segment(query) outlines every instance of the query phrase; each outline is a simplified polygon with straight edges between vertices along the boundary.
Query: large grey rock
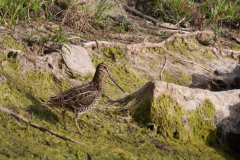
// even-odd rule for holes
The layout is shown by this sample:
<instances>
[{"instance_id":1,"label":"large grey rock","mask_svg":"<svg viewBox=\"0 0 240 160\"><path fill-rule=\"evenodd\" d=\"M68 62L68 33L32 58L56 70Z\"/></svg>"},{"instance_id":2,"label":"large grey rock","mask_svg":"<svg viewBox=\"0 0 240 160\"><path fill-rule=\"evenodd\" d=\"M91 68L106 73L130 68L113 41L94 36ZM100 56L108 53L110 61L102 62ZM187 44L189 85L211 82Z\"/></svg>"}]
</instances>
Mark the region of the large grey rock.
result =
<instances>
[{"instance_id":1,"label":"large grey rock","mask_svg":"<svg viewBox=\"0 0 240 160\"><path fill-rule=\"evenodd\" d=\"M215 107L216 113L214 117L210 118L214 125L220 128L222 134L225 138L227 140L228 144L232 149L236 151L240 151L240 146L236 144L240 144L240 90L235 90L216 92L212 92L208 90L199 89L197 88L195 89L181 86L170 83L163 82L159 81L155 81L153 82L149 82L138 91L129 96L133 99L124 107L134 111L139 107L143 107L144 103L149 105L150 110L155 110L152 103L147 103L148 101L161 96L162 95L167 95L171 96L172 100L177 103L181 105L181 107L188 113L180 118L186 122L186 119L189 119L188 114L193 111L202 106L205 100L209 99ZM148 109L145 108L143 113L146 115L139 115L143 117L146 116ZM184 130L188 130L190 128L186 123ZM168 112L170 118L173 112ZM202 118L203 120L209 121L209 119ZM234 135L235 137L234 139L230 138ZM150 119L154 116L149 115ZM171 108L173 106L167 106ZM154 112L149 114L155 114ZM163 127L162 125L157 127ZM161 107L160 105L156 107ZM181 123L184 125L184 122ZM138 110L138 114L140 113ZM194 134L195 132L191 133Z\"/></svg>"},{"instance_id":2,"label":"large grey rock","mask_svg":"<svg viewBox=\"0 0 240 160\"><path fill-rule=\"evenodd\" d=\"M68 68L73 71L77 73L84 74L90 73L94 73L95 72L95 68L88 54L88 53L83 47L74 45L65 45L62 50L62 55L65 62Z\"/></svg>"}]
</instances>

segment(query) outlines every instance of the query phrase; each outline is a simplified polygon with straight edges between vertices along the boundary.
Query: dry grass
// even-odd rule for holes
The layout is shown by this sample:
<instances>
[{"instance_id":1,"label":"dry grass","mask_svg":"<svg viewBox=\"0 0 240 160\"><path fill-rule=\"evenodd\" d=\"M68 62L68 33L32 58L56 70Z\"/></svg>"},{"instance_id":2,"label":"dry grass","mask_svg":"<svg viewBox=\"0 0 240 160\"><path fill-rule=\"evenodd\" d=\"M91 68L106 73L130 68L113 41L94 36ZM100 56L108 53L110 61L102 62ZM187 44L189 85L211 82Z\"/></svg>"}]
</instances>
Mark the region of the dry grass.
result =
<instances>
[{"instance_id":1,"label":"dry grass","mask_svg":"<svg viewBox=\"0 0 240 160\"><path fill-rule=\"evenodd\" d=\"M89 32L96 33L97 31L92 27L90 23L93 21L87 13L86 14L83 8L88 6L82 6L86 4L86 2L79 2L73 1L64 12L61 18L62 18L62 22L61 25L63 25L65 24L69 26L73 27L73 28L83 32ZM82 7L82 9L78 9L81 7Z\"/></svg>"}]
</instances>

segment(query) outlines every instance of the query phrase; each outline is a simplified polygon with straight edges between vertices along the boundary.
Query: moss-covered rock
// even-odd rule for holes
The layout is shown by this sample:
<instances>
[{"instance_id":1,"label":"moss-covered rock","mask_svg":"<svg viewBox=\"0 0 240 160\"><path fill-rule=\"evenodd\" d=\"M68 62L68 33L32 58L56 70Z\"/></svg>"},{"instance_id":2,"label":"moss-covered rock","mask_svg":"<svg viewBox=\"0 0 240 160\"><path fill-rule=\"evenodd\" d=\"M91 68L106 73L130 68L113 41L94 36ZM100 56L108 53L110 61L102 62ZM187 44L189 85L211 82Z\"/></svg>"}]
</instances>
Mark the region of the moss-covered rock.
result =
<instances>
[{"instance_id":1,"label":"moss-covered rock","mask_svg":"<svg viewBox=\"0 0 240 160\"><path fill-rule=\"evenodd\" d=\"M146 124L153 123L157 126L157 130L159 134L165 137L169 137L178 139L182 141L186 141L196 143L207 143L209 135L214 132L216 128L213 120L215 113L215 108L210 100L206 99L202 106L193 111L189 112L185 110L177 103L172 100L171 96L162 95L160 97L145 101L140 104L138 108L132 110L132 115L135 120L140 123Z\"/></svg>"}]
</instances>

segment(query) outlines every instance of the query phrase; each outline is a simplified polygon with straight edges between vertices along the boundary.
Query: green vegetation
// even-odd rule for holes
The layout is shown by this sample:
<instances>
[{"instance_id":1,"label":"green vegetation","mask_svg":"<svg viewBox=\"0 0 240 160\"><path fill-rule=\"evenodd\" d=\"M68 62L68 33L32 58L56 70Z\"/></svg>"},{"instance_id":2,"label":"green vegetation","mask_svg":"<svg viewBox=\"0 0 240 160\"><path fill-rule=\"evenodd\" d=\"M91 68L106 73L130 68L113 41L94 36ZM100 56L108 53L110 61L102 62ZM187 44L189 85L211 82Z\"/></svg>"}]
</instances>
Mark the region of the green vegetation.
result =
<instances>
[{"instance_id":1,"label":"green vegetation","mask_svg":"<svg viewBox=\"0 0 240 160\"><path fill-rule=\"evenodd\" d=\"M230 2L232 1L218 0L212 0L210 1L206 1L202 8L202 15L207 15L209 18L205 25L210 25L215 34L214 39L216 42L217 40L218 33L219 31L218 22L228 19L230 20L235 18L236 12L240 10L240 8L238 4L238 1L234 3ZM203 19L206 17L202 17L202 19L201 23L203 23Z\"/></svg>"},{"instance_id":2,"label":"green vegetation","mask_svg":"<svg viewBox=\"0 0 240 160\"><path fill-rule=\"evenodd\" d=\"M27 20L30 18L29 14L30 10L40 10L42 9L42 5L44 5L49 2L48 1L42 0L1 0L0 3L0 19L3 19L3 22L5 25L10 24L18 24L19 20L19 19L23 19Z\"/></svg>"},{"instance_id":3,"label":"green vegetation","mask_svg":"<svg viewBox=\"0 0 240 160\"><path fill-rule=\"evenodd\" d=\"M51 34L51 32L48 36L48 38L41 38L40 41L42 43L44 43L49 40L50 41L56 44L62 44L69 43L69 40L65 38L65 35L62 30L61 26L56 30L58 30L56 34L54 35Z\"/></svg>"},{"instance_id":4,"label":"green vegetation","mask_svg":"<svg viewBox=\"0 0 240 160\"><path fill-rule=\"evenodd\" d=\"M177 23L182 19L186 17L187 15L191 14L192 8L191 1L189 0L152 0L153 4L153 14L154 12L155 16L160 17L160 19L168 22Z\"/></svg>"},{"instance_id":5,"label":"green vegetation","mask_svg":"<svg viewBox=\"0 0 240 160\"><path fill-rule=\"evenodd\" d=\"M101 0L96 8L96 11L93 17L98 21L102 21L107 15L107 14L116 8L118 4L114 5L110 5L109 3L111 2L108 0L102 0L102 2Z\"/></svg>"},{"instance_id":6,"label":"green vegetation","mask_svg":"<svg viewBox=\"0 0 240 160\"><path fill-rule=\"evenodd\" d=\"M170 22L175 24L184 19L184 24L188 21L192 21L195 25L199 27L199 30L203 30L206 27L210 26L213 31L214 31L216 36L214 37L216 41L218 31L219 29L218 24L224 20L225 23L238 22L239 22L239 15L235 14L240 11L240 6L239 8L238 0L234 2L233 2L229 0L206 0L201 1L201 5L198 5L190 0L152 0L153 8L152 14L162 20L166 22Z\"/></svg>"}]
</instances>

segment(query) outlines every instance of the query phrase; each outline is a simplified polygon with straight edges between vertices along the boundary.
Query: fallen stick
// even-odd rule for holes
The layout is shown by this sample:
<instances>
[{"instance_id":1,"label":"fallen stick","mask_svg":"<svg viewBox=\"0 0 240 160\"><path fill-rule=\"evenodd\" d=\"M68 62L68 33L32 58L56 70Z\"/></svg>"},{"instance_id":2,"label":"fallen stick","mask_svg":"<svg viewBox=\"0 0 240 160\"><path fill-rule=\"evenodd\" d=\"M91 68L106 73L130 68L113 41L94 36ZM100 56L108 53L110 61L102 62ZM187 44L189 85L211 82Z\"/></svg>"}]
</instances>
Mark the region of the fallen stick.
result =
<instances>
[{"instance_id":1,"label":"fallen stick","mask_svg":"<svg viewBox=\"0 0 240 160\"><path fill-rule=\"evenodd\" d=\"M163 72L165 68L166 64L167 66L167 62L168 54L165 58L165 62L163 68L161 72L160 79L161 82L162 80Z\"/></svg>"},{"instance_id":2,"label":"fallen stick","mask_svg":"<svg viewBox=\"0 0 240 160\"><path fill-rule=\"evenodd\" d=\"M133 13L133 14L146 19L152 22L156 25L160 26L161 27L172 29L179 30L177 29L186 30L190 30L186 28L179 28L175 25L168 23L164 23L160 24L158 20L142 13L141 12L136 10L133 8L129 7L125 5L123 6L125 10L130 12Z\"/></svg>"},{"instance_id":3,"label":"fallen stick","mask_svg":"<svg viewBox=\"0 0 240 160\"><path fill-rule=\"evenodd\" d=\"M240 43L240 38L238 38L234 36L227 31L226 32L238 43Z\"/></svg>"},{"instance_id":4,"label":"fallen stick","mask_svg":"<svg viewBox=\"0 0 240 160\"><path fill-rule=\"evenodd\" d=\"M20 115L14 112L10 111L10 110L0 106L0 110L2 111L10 114L14 117L26 123L27 124L31 125L33 127L38 129L42 131L46 131L57 137L62 138L62 139L70 141L78 144L83 145L83 143L81 143L72 139L65 137L59 134L48 129L36 124L32 123L31 123L26 119L24 118Z\"/></svg>"},{"instance_id":5,"label":"fallen stick","mask_svg":"<svg viewBox=\"0 0 240 160\"><path fill-rule=\"evenodd\" d=\"M134 9L130 7L124 5L123 7L125 7L123 8L130 12L136 15L144 18L152 22L156 25L160 22L156 19L142 13L141 12Z\"/></svg>"},{"instance_id":6,"label":"fallen stick","mask_svg":"<svg viewBox=\"0 0 240 160\"><path fill-rule=\"evenodd\" d=\"M181 19L177 24L174 24L177 26L181 23L187 19L185 18Z\"/></svg>"}]
</instances>

